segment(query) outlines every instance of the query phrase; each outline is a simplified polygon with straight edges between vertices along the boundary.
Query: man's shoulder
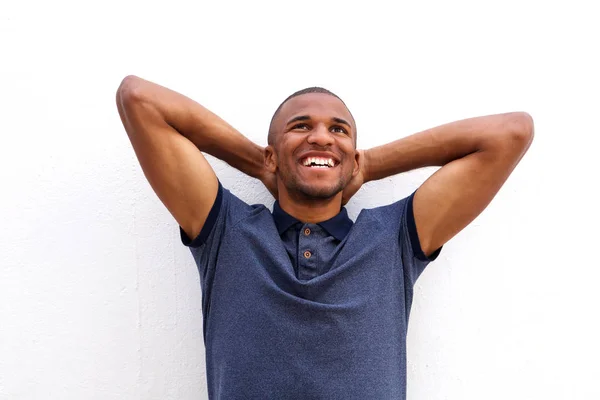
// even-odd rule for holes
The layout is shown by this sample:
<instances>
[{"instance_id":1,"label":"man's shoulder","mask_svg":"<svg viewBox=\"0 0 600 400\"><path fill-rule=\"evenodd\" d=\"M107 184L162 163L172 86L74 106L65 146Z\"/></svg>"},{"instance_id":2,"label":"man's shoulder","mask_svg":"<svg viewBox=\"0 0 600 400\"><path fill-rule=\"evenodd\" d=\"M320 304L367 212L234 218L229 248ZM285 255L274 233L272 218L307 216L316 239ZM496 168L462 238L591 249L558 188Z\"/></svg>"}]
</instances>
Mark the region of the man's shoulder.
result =
<instances>
[{"instance_id":1,"label":"man's shoulder","mask_svg":"<svg viewBox=\"0 0 600 400\"><path fill-rule=\"evenodd\" d=\"M231 220L241 221L242 220L253 215L264 213L271 215L269 208L265 204L259 203L250 203L239 197L230 190L222 186L222 200L221 208L226 213L225 217Z\"/></svg>"},{"instance_id":2,"label":"man's shoulder","mask_svg":"<svg viewBox=\"0 0 600 400\"><path fill-rule=\"evenodd\" d=\"M181 229L181 239L184 245L192 247L199 247L205 243L210 237L221 237L227 232L235 228L253 216L260 215L264 225L273 224L270 210L263 204L249 204L234 194L219 182L218 193L204 225L199 235L193 240L188 237ZM255 219L251 222L256 225L261 225L261 223Z\"/></svg>"},{"instance_id":3,"label":"man's shoulder","mask_svg":"<svg viewBox=\"0 0 600 400\"><path fill-rule=\"evenodd\" d=\"M361 209L357 217L357 221L361 218L374 218L382 220L382 222L389 224L398 220L398 218L394 219L393 217L402 217L406 212L408 207L412 205L412 199L414 193L408 196L392 202L392 203L371 207Z\"/></svg>"}]
</instances>

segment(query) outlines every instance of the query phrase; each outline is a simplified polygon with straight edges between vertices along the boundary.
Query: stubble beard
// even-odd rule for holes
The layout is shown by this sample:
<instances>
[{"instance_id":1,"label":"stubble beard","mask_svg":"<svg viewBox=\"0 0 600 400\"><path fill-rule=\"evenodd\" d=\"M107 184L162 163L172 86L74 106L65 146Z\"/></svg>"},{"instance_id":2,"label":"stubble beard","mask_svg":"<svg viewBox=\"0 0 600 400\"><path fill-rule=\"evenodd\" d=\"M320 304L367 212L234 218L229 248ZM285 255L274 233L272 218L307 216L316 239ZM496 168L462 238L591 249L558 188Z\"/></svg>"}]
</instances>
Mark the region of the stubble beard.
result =
<instances>
[{"instance_id":1,"label":"stubble beard","mask_svg":"<svg viewBox=\"0 0 600 400\"><path fill-rule=\"evenodd\" d=\"M279 168L280 178L284 184L290 195L300 197L306 199L313 199L326 200L332 198L344 189L349 181L349 178L342 176L333 185L326 187L312 185L299 179L298 176L287 169L283 169Z\"/></svg>"}]
</instances>

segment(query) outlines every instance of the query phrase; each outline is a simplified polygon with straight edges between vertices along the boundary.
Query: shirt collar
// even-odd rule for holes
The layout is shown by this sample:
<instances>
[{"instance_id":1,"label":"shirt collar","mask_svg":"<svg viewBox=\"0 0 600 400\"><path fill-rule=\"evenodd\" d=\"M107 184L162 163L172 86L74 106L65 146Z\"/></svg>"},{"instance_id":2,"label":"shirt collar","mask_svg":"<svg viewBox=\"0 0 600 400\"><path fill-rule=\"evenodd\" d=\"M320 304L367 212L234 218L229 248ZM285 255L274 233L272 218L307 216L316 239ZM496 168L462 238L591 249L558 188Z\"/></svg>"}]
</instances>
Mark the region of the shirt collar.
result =
<instances>
[{"instance_id":1,"label":"shirt collar","mask_svg":"<svg viewBox=\"0 0 600 400\"><path fill-rule=\"evenodd\" d=\"M352 220L348 216L346 209L342 208L340 212L335 216L328 220L319 223L317 224L327 231L330 235L334 236L337 240L342 241L347 235L353 224ZM281 208L278 201L275 201L273 208L273 215L274 221L280 235L294 225L302 222L290 215Z\"/></svg>"}]
</instances>

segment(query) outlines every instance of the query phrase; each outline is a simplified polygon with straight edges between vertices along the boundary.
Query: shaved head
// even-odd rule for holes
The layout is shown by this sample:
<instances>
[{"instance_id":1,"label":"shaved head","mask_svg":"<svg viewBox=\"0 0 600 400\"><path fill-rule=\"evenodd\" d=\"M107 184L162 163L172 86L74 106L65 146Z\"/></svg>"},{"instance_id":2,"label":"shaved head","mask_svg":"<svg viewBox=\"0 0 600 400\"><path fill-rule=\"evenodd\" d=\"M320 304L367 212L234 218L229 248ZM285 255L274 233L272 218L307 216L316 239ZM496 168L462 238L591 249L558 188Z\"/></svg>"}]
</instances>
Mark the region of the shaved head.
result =
<instances>
[{"instance_id":1,"label":"shaved head","mask_svg":"<svg viewBox=\"0 0 600 400\"><path fill-rule=\"evenodd\" d=\"M274 145L277 133L277 128L275 122L281 110L286 103L290 100L294 98L305 94L316 93L325 94L336 98L342 102L350 114L352 117L352 115L343 100L338 96L332 92L324 88L320 87L310 87L298 91L292 94L285 99L279 106L274 113L270 123L268 135L268 145Z\"/></svg>"}]
</instances>

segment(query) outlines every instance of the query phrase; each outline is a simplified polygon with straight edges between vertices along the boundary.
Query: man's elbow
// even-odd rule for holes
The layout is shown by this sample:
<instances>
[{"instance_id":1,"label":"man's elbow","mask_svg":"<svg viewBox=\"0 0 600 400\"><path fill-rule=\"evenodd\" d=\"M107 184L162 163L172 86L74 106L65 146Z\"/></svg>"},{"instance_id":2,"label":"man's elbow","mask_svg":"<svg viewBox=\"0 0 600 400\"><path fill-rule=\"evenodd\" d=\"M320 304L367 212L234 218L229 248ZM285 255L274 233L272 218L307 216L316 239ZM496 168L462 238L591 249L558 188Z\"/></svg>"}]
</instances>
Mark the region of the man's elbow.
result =
<instances>
[{"instance_id":1,"label":"man's elbow","mask_svg":"<svg viewBox=\"0 0 600 400\"><path fill-rule=\"evenodd\" d=\"M511 142L514 144L521 144L524 148L528 148L534 137L534 122L532 116L526 112L514 112L506 115L508 119L505 130L507 141Z\"/></svg>"},{"instance_id":2,"label":"man's elbow","mask_svg":"<svg viewBox=\"0 0 600 400\"><path fill-rule=\"evenodd\" d=\"M127 75L121 82L117 90L116 97L117 105L120 109L125 107L128 105L138 103L144 99L144 95L143 84L144 80L136 76L132 75Z\"/></svg>"},{"instance_id":3,"label":"man's elbow","mask_svg":"<svg viewBox=\"0 0 600 400\"><path fill-rule=\"evenodd\" d=\"M489 149L493 149L504 154L511 153L523 154L529 147L532 142L534 135L534 124L532 116L525 112L512 112L510 113L502 114L498 124L495 130L495 134L489 137Z\"/></svg>"}]
</instances>

